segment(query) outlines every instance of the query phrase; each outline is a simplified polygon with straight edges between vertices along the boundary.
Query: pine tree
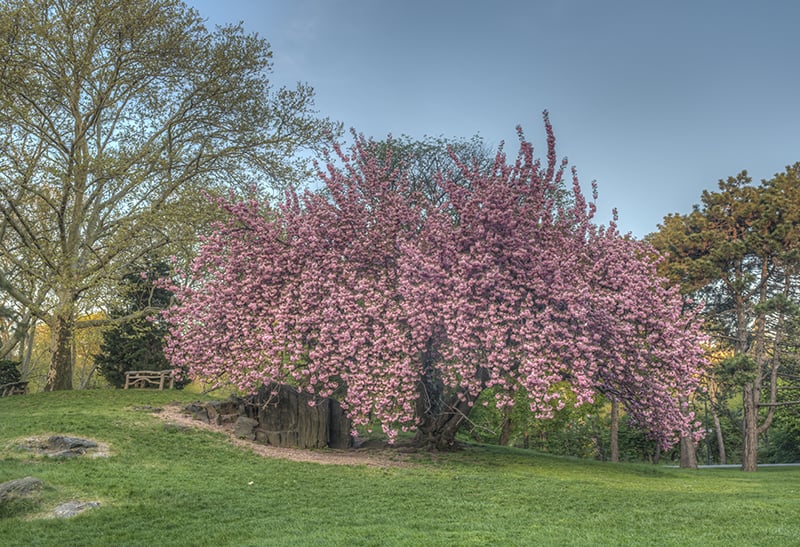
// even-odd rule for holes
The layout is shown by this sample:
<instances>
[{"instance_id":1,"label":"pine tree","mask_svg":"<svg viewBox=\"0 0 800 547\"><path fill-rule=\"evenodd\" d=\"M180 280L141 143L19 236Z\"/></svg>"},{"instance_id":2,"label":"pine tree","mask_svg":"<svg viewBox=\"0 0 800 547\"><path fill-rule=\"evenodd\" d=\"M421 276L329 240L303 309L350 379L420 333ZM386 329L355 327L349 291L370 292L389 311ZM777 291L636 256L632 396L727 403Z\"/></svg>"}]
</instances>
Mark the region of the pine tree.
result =
<instances>
[{"instance_id":1,"label":"pine tree","mask_svg":"<svg viewBox=\"0 0 800 547\"><path fill-rule=\"evenodd\" d=\"M116 323L104 333L100 353L94 358L100 374L111 384L117 388L125 385L125 372L131 370L163 370L172 368L163 351L163 341L168 329L163 321L153 317L147 317L144 313L151 309L155 311L167 307L172 297L172 292L156 285L155 281L167 275L169 270L166 264L158 263L142 273L130 273L125 276L121 284L121 291L125 304L111 311L111 318L116 319L138 314L137 318ZM186 382L177 381L176 385L181 388Z\"/></svg>"}]
</instances>

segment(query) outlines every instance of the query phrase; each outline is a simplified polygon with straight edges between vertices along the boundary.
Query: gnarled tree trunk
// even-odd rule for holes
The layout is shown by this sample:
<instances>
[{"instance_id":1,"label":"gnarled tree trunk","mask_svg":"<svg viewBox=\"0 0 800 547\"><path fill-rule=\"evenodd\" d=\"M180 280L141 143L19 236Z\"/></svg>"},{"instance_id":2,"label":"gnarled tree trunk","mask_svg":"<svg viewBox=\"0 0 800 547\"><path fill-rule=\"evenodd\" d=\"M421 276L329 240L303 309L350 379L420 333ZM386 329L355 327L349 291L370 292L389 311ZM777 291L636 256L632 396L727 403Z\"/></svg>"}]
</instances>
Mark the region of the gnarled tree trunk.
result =
<instances>
[{"instance_id":1,"label":"gnarled tree trunk","mask_svg":"<svg viewBox=\"0 0 800 547\"><path fill-rule=\"evenodd\" d=\"M422 411L419 415L415 442L419 447L429 450L452 450L457 448L456 434L467 418L471 408L466 401L462 401L454 396L445 401L440 399L439 404Z\"/></svg>"},{"instance_id":2,"label":"gnarled tree trunk","mask_svg":"<svg viewBox=\"0 0 800 547\"><path fill-rule=\"evenodd\" d=\"M429 343L429 348L422 357L424 373L418 385L419 395L416 406L417 422L417 432L415 442L419 447L429 450L452 450L457 448L456 434L468 417L472 407L470 403L474 400L469 394L464 392L452 394L448 393L441 379L436 366L438 356Z\"/></svg>"}]
</instances>

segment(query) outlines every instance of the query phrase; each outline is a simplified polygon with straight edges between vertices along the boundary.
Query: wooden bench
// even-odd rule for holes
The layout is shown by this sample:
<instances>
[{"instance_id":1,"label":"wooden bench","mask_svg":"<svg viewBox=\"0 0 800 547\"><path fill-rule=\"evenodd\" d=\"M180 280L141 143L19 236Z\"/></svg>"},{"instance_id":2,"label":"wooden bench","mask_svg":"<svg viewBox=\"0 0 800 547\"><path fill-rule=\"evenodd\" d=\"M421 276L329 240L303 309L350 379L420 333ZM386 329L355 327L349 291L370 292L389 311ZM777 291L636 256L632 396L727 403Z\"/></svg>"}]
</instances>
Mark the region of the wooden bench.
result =
<instances>
[{"instance_id":1,"label":"wooden bench","mask_svg":"<svg viewBox=\"0 0 800 547\"><path fill-rule=\"evenodd\" d=\"M7 383L0 386L0 397L4 397L14 395L22 395L27 393L28 387L28 381L22 381L18 382Z\"/></svg>"},{"instance_id":2,"label":"wooden bench","mask_svg":"<svg viewBox=\"0 0 800 547\"><path fill-rule=\"evenodd\" d=\"M169 387L171 390L174 386L174 380L171 370L151 371L153 370L144 370L140 371L128 371L125 373L126 379L124 389L131 387L144 388L150 385L157 386L159 390L163 390L166 381L169 380Z\"/></svg>"}]
</instances>

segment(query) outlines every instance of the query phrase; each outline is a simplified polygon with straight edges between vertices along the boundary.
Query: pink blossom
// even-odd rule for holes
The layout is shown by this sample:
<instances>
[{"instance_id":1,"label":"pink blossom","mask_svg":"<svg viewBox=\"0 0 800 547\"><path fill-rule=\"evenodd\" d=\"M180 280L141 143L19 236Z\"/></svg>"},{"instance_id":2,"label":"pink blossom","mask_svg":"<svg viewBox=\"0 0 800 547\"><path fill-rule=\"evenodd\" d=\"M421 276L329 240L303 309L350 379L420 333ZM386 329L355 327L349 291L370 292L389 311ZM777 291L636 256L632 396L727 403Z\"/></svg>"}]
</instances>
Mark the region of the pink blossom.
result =
<instances>
[{"instance_id":1,"label":"pink blossom","mask_svg":"<svg viewBox=\"0 0 800 547\"><path fill-rule=\"evenodd\" d=\"M656 272L657 254L646 244L619 234L614 224L600 227L594 223L595 204L585 200L574 172L569 199L559 199L566 162L556 162L552 129L546 119L548 138L547 167L542 169L529 142L522 140L516 161L508 164L502 149L488 172L471 165L460 166L468 184L438 180L443 203L431 203L411 187L403 172L371 154L372 143L359 136L347 157L338 149L338 167L331 161L320 174L326 193L289 193L277 208L254 201L218 201L230 218L204 239L200 252L176 292L179 303L166 313L173 326L166 350L175 367L188 367L190 376L252 392L266 382L289 382L319 397L338 396L356 425L377 419L392 440L398 429L414 428L425 376L432 365L443 385L467 411L484 388L499 387L497 407L510 406L513 392L526 392L532 413L548 419L570 392L580 405L603 393L623 402L632 419L666 446L692 431L692 417L683 412L678 399L696 391L705 362L698 316L687 311L676 288L669 288Z\"/></svg>"}]
</instances>

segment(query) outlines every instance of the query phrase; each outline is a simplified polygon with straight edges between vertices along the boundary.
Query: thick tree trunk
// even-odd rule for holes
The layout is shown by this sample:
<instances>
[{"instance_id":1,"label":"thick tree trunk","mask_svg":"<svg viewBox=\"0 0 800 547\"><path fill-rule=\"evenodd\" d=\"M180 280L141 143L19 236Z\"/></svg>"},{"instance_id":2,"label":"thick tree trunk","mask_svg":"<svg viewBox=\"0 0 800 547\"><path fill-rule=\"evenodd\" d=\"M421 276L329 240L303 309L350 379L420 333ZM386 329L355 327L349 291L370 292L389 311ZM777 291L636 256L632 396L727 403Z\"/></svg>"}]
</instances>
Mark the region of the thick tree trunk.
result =
<instances>
[{"instance_id":1,"label":"thick tree trunk","mask_svg":"<svg viewBox=\"0 0 800 547\"><path fill-rule=\"evenodd\" d=\"M743 389L743 435L742 458L742 471L757 471L758 444L758 407L760 391L753 381L746 383Z\"/></svg>"},{"instance_id":2,"label":"thick tree trunk","mask_svg":"<svg viewBox=\"0 0 800 547\"><path fill-rule=\"evenodd\" d=\"M680 468L698 468L697 453L697 447L691 436L680 437ZM681 406L688 409L689 400L685 397L679 397Z\"/></svg>"},{"instance_id":3,"label":"thick tree trunk","mask_svg":"<svg viewBox=\"0 0 800 547\"><path fill-rule=\"evenodd\" d=\"M611 415L610 438L610 462L619 462L619 402L616 400L611 400Z\"/></svg>"},{"instance_id":4,"label":"thick tree trunk","mask_svg":"<svg viewBox=\"0 0 800 547\"><path fill-rule=\"evenodd\" d=\"M696 449L696 445L690 436L686 436L680 438L680 468L690 468L694 469L698 468Z\"/></svg>"},{"instance_id":5,"label":"thick tree trunk","mask_svg":"<svg viewBox=\"0 0 800 547\"><path fill-rule=\"evenodd\" d=\"M466 420L471 409L465 401L461 401L456 396L447 401L442 400L435 411L430 407L419 415L415 444L421 448L428 450L453 450L459 447L455 437L460 428Z\"/></svg>"},{"instance_id":6,"label":"thick tree trunk","mask_svg":"<svg viewBox=\"0 0 800 547\"><path fill-rule=\"evenodd\" d=\"M417 434L415 442L419 447L428 450L452 450L458 447L456 440L456 434L466 420L471 408L466 400L462 400L455 396L446 399L441 389L436 389L444 386L432 386L428 385L417 401Z\"/></svg>"},{"instance_id":7,"label":"thick tree trunk","mask_svg":"<svg viewBox=\"0 0 800 547\"><path fill-rule=\"evenodd\" d=\"M50 366L44 391L73 390L73 354L72 347L73 343L75 320L71 305L66 307L55 316L51 326L51 355Z\"/></svg>"},{"instance_id":8,"label":"thick tree trunk","mask_svg":"<svg viewBox=\"0 0 800 547\"><path fill-rule=\"evenodd\" d=\"M457 432L466 420L472 407L470 403L473 399L469 395L462 392L461 397L456 394L446 393L446 389L438 373L436 366L439 356L429 343L429 348L422 356L422 360L424 373L418 385L419 396L417 400L416 410L417 420L417 431L415 442L419 447L429 450L452 450L458 447L455 437Z\"/></svg>"}]
</instances>

